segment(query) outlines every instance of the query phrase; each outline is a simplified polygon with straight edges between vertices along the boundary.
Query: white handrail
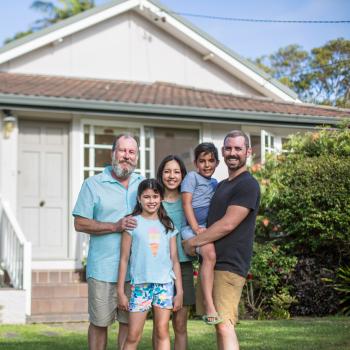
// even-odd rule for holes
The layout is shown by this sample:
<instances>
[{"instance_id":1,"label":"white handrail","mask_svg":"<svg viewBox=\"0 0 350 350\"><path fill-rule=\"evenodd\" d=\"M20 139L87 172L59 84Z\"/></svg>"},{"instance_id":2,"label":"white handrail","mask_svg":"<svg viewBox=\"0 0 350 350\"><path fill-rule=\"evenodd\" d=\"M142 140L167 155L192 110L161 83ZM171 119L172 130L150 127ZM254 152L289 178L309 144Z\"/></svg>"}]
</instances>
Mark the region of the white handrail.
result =
<instances>
[{"instance_id":1,"label":"white handrail","mask_svg":"<svg viewBox=\"0 0 350 350\"><path fill-rule=\"evenodd\" d=\"M12 285L16 288L25 290L26 294L26 315L31 315L31 282L32 270L31 272L32 253L31 242L27 241L19 224L9 204L0 197L0 257L0 261L4 266L8 273L11 280Z\"/></svg>"},{"instance_id":2,"label":"white handrail","mask_svg":"<svg viewBox=\"0 0 350 350\"><path fill-rule=\"evenodd\" d=\"M12 211L8 202L0 198L1 200L2 207L8 218L12 227L16 233L16 235L22 245L26 243L27 241L19 224L16 218L12 212Z\"/></svg>"}]
</instances>

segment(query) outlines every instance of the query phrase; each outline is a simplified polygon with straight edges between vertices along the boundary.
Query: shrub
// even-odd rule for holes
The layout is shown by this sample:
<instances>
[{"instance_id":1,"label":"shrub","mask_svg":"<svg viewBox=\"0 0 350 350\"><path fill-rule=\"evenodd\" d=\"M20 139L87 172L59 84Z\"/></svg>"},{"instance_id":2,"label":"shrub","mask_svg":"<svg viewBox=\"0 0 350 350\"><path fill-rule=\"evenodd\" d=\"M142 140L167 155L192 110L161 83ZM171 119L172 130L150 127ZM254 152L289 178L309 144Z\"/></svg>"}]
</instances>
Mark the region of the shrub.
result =
<instances>
[{"instance_id":1,"label":"shrub","mask_svg":"<svg viewBox=\"0 0 350 350\"><path fill-rule=\"evenodd\" d=\"M281 292L280 292L276 295L272 296L271 301L271 317L275 319L288 319L290 318L290 314L289 310L292 304L297 303L297 299L289 294L289 293L288 289L284 288L282 288Z\"/></svg>"},{"instance_id":2,"label":"shrub","mask_svg":"<svg viewBox=\"0 0 350 350\"><path fill-rule=\"evenodd\" d=\"M344 267L340 267L337 272L337 282L335 285L335 290L336 290L340 293L341 297L340 304L342 308L341 307L341 312L348 316L350 315L350 266L346 266Z\"/></svg>"},{"instance_id":3,"label":"shrub","mask_svg":"<svg viewBox=\"0 0 350 350\"><path fill-rule=\"evenodd\" d=\"M257 237L261 240L279 240L279 244L304 255L310 253L322 255L325 250L331 251L342 259L350 256L350 130L346 129L328 131L326 129L316 133L308 133L303 136L297 135L293 137L287 146L292 153L270 158L257 174L262 186L262 197L260 215L258 216Z\"/></svg>"},{"instance_id":4,"label":"shrub","mask_svg":"<svg viewBox=\"0 0 350 350\"><path fill-rule=\"evenodd\" d=\"M325 278L334 279L335 275L335 272L328 268L336 264L332 257L326 255L322 258L319 258L307 256L299 256L297 264L291 276L290 282L293 286L292 293L297 299L297 303L291 305L290 311L292 315L307 316L323 316L338 313L339 297L336 291L324 280Z\"/></svg>"},{"instance_id":5,"label":"shrub","mask_svg":"<svg viewBox=\"0 0 350 350\"><path fill-rule=\"evenodd\" d=\"M307 315L323 315L336 312L338 301L338 294L323 281L324 278L333 278L339 266L348 264L350 256L350 130L343 126L339 129L323 129L316 132L293 136L287 146L289 153L269 157L263 166L257 166L252 170L260 181L262 192L261 206L257 221L256 241L260 243L269 242L291 255L298 257L298 263L292 277L294 289L288 288L289 293L296 296L299 304L292 304L291 309L294 314ZM278 292L274 298L275 303Z\"/></svg>"},{"instance_id":6,"label":"shrub","mask_svg":"<svg viewBox=\"0 0 350 350\"><path fill-rule=\"evenodd\" d=\"M289 161L282 163L279 170L279 182L274 184L275 188L271 191L278 194L273 197L269 204L268 209L270 220L273 224L271 236L283 237L283 244L293 251L297 250L302 253L311 252L315 253L330 250L341 257L349 255L350 248L350 159L332 158L327 155L323 155L316 158L310 158L295 160L292 165Z\"/></svg>"},{"instance_id":7,"label":"shrub","mask_svg":"<svg viewBox=\"0 0 350 350\"><path fill-rule=\"evenodd\" d=\"M271 243L264 244L254 243L254 254L252 260L251 272L248 276L245 293L247 308L256 316L260 318L265 318L273 316L277 317L277 307L287 315L291 303L279 303L278 298L289 297L289 279L292 271L297 261L296 257L292 256L287 256L283 250ZM274 316L272 311L275 311Z\"/></svg>"},{"instance_id":8,"label":"shrub","mask_svg":"<svg viewBox=\"0 0 350 350\"><path fill-rule=\"evenodd\" d=\"M350 136L349 121L344 121L344 123L337 129L324 128L318 131L312 132L308 132L304 134L297 134L292 136L286 147L286 149L299 156L310 157L316 157L327 154L332 156L343 157L350 157Z\"/></svg>"},{"instance_id":9,"label":"shrub","mask_svg":"<svg viewBox=\"0 0 350 350\"><path fill-rule=\"evenodd\" d=\"M350 266L340 267L337 271L336 275L333 279L331 278L324 278L324 282L331 282L331 286L339 293L340 299L339 305L341 306L340 312L347 316L350 316Z\"/></svg>"}]
</instances>

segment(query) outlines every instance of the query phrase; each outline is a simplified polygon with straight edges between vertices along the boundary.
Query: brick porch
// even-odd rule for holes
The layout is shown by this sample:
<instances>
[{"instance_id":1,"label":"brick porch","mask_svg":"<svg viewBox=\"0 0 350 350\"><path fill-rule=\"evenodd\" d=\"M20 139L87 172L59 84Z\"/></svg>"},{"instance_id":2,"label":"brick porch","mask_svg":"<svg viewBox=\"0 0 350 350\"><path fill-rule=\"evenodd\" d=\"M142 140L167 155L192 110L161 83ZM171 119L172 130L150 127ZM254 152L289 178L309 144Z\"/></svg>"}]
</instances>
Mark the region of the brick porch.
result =
<instances>
[{"instance_id":1,"label":"brick porch","mask_svg":"<svg viewBox=\"0 0 350 350\"><path fill-rule=\"evenodd\" d=\"M27 322L29 323L52 322L86 321L88 317L87 282L81 282L81 276L82 272L78 271L47 271L41 270L32 272L32 313Z\"/></svg>"}]
</instances>

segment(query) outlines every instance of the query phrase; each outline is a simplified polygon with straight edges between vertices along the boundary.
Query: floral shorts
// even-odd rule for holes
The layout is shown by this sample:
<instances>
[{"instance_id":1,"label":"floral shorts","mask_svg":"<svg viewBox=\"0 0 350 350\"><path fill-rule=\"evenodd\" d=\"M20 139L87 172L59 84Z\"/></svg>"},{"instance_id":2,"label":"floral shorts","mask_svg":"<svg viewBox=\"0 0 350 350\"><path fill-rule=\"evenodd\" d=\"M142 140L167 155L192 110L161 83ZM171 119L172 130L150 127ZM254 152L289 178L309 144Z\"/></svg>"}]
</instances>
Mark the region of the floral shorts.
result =
<instances>
[{"instance_id":1,"label":"floral shorts","mask_svg":"<svg viewBox=\"0 0 350 350\"><path fill-rule=\"evenodd\" d=\"M152 306L156 306L160 308L167 309L172 309L173 305L174 287L174 282L162 284L156 283L147 283L141 284L131 285L131 295L129 303L129 312L144 312L149 310Z\"/></svg>"}]
</instances>

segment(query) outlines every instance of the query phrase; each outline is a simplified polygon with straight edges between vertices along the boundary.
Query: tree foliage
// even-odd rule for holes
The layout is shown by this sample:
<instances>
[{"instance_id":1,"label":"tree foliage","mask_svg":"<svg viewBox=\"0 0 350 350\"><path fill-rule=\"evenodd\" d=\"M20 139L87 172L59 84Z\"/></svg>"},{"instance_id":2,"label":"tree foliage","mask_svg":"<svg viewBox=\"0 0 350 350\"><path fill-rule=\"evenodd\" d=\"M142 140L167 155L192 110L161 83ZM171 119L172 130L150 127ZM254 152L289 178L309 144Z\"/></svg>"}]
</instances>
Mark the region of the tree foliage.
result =
<instances>
[{"instance_id":1,"label":"tree foliage","mask_svg":"<svg viewBox=\"0 0 350 350\"><path fill-rule=\"evenodd\" d=\"M58 22L75 15L92 8L95 7L94 0L57 0L59 4L57 7L53 2L46 1L36 0L32 3L31 8L44 14L44 17L38 20L26 31L18 32L11 38L5 39L5 44L47 27Z\"/></svg>"},{"instance_id":2,"label":"tree foliage","mask_svg":"<svg viewBox=\"0 0 350 350\"><path fill-rule=\"evenodd\" d=\"M259 174L264 180L262 206L259 229L260 237L271 239L279 238L287 248L302 253L324 253L324 249L329 250L341 259L350 255L350 129L344 127L340 129L326 129L316 132L309 132L303 135L294 135L287 146L289 153L274 157L267 161Z\"/></svg>"},{"instance_id":3,"label":"tree foliage","mask_svg":"<svg viewBox=\"0 0 350 350\"><path fill-rule=\"evenodd\" d=\"M254 61L258 66L278 80L285 84L295 91L303 101L343 107L350 107L350 41L342 38L329 41L325 45L312 49L311 52L304 51L300 45L291 45L279 49L278 51L267 56L261 56Z\"/></svg>"},{"instance_id":4,"label":"tree foliage","mask_svg":"<svg viewBox=\"0 0 350 350\"><path fill-rule=\"evenodd\" d=\"M345 124L337 129L325 128L303 134L293 135L287 146L287 153L271 156L263 166L251 168L261 182L262 194L261 206L257 222L257 242L275 246L289 257L297 256L298 261L289 279L291 296L295 296L299 301L291 305L291 313L299 315L324 315L335 312L341 308L339 304L340 297L335 290L325 283L323 279L334 279L337 270L350 264L350 130ZM260 263L255 266L256 270L264 265Z\"/></svg>"}]
</instances>

